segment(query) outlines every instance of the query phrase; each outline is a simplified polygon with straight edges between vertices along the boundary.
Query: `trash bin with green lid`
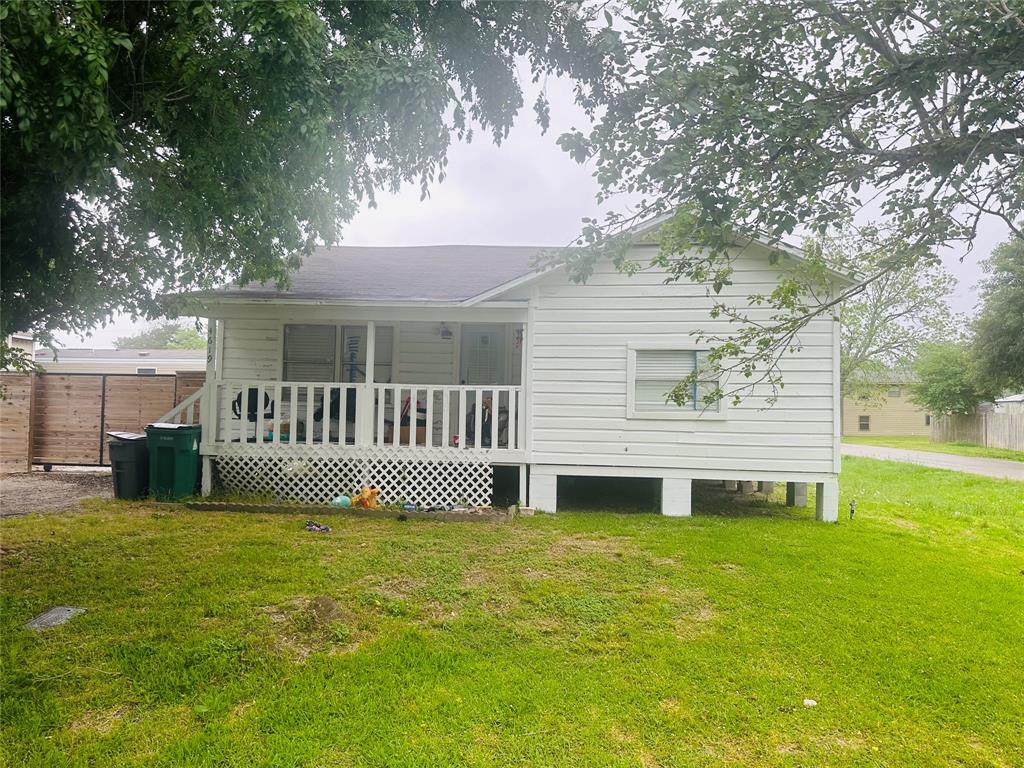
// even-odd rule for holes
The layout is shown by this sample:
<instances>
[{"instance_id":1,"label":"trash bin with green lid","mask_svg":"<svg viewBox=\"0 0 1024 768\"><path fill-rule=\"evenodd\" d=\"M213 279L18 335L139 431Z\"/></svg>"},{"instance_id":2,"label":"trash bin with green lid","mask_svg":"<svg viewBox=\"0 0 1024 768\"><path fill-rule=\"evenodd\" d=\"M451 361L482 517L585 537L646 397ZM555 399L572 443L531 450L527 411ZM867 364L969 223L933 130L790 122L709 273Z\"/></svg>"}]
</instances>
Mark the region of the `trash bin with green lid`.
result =
<instances>
[{"instance_id":1,"label":"trash bin with green lid","mask_svg":"<svg viewBox=\"0 0 1024 768\"><path fill-rule=\"evenodd\" d=\"M139 499L145 497L148 491L149 461L147 442L147 435L143 433L121 432L108 432L107 435L112 438L108 445L108 455L111 463L114 497L118 499Z\"/></svg>"},{"instance_id":2,"label":"trash bin with green lid","mask_svg":"<svg viewBox=\"0 0 1024 768\"><path fill-rule=\"evenodd\" d=\"M150 494L159 499L179 499L194 495L199 477L199 449L201 430L199 425L186 425L155 423L147 426L146 431L150 462Z\"/></svg>"}]
</instances>

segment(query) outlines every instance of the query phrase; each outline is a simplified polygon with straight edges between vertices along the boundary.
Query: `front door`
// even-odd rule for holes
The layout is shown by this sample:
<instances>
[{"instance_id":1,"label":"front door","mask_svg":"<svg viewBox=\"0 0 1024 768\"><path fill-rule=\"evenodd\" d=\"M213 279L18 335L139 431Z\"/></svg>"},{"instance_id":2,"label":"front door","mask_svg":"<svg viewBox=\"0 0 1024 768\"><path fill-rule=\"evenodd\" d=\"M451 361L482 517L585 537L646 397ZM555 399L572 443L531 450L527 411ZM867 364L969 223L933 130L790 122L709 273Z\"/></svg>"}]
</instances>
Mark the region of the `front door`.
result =
<instances>
[{"instance_id":1,"label":"front door","mask_svg":"<svg viewBox=\"0 0 1024 768\"><path fill-rule=\"evenodd\" d=\"M462 328L460 358L460 383L470 385L498 385L506 383L505 327L501 325L464 324Z\"/></svg>"}]
</instances>

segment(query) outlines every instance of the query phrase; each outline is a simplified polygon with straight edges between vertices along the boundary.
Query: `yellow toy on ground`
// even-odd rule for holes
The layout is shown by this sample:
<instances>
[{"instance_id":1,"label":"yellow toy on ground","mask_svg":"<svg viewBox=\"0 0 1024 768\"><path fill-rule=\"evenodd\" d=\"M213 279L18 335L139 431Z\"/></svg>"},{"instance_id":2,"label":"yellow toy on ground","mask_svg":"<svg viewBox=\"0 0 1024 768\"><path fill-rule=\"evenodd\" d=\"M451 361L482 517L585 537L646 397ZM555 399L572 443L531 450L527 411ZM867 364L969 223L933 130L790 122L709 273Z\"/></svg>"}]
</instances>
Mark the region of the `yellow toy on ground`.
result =
<instances>
[{"instance_id":1,"label":"yellow toy on ground","mask_svg":"<svg viewBox=\"0 0 1024 768\"><path fill-rule=\"evenodd\" d=\"M351 503L353 507L369 509L376 509L380 506L377 499L380 492L378 488L371 486L364 486L360 491L351 498Z\"/></svg>"}]
</instances>

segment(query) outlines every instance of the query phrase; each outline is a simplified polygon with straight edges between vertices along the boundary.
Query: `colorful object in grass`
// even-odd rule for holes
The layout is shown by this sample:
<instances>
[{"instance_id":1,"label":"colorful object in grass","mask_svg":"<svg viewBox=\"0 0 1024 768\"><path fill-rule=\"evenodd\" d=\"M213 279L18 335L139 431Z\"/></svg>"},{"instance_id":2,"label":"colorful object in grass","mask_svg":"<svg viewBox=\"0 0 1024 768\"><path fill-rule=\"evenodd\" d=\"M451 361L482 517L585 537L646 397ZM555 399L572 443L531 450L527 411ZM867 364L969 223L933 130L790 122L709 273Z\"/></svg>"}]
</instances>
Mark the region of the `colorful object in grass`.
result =
<instances>
[{"instance_id":1,"label":"colorful object in grass","mask_svg":"<svg viewBox=\"0 0 1024 768\"><path fill-rule=\"evenodd\" d=\"M334 498L331 502L331 506L341 508L349 508L352 504L352 500L349 496L345 495L341 495Z\"/></svg>"},{"instance_id":2,"label":"colorful object in grass","mask_svg":"<svg viewBox=\"0 0 1024 768\"><path fill-rule=\"evenodd\" d=\"M417 505L411 502L407 502L402 505L403 510L407 511L414 511L417 509Z\"/></svg>"},{"instance_id":3,"label":"colorful object in grass","mask_svg":"<svg viewBox=\"0 0 1024 768\"><path fill-rule=\"evenodd\" d=\"M379 508L379 503L377 499L379 494L379 489L373 486L364 486L359 492L352 497L351 502L353 506L368 509L375 509Z\"/></svg>"}]
</instances>

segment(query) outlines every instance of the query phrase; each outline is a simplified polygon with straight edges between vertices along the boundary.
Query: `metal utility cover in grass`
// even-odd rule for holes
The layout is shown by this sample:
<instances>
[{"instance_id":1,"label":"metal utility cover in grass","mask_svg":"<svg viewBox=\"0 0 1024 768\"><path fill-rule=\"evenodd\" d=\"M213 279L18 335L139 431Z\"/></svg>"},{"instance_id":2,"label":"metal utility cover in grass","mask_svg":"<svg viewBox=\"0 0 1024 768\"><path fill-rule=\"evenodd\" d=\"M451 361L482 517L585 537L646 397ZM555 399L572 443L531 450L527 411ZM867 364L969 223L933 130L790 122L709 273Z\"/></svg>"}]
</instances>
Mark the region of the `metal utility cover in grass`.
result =
<instances>
[{"instance_id":1,"label":"metal utility cover in grass","mask_svg":"<svg viewBox=\"0 0 1024 768\"><path fill-rule=\"evenodd\" d=\"M35 617L26 623L26 628L36 630L40 630L60 625L66 622L75 616L83 613L87 610L83 607L65 606L56 606Z\"/></svg>"}]
</instances>

